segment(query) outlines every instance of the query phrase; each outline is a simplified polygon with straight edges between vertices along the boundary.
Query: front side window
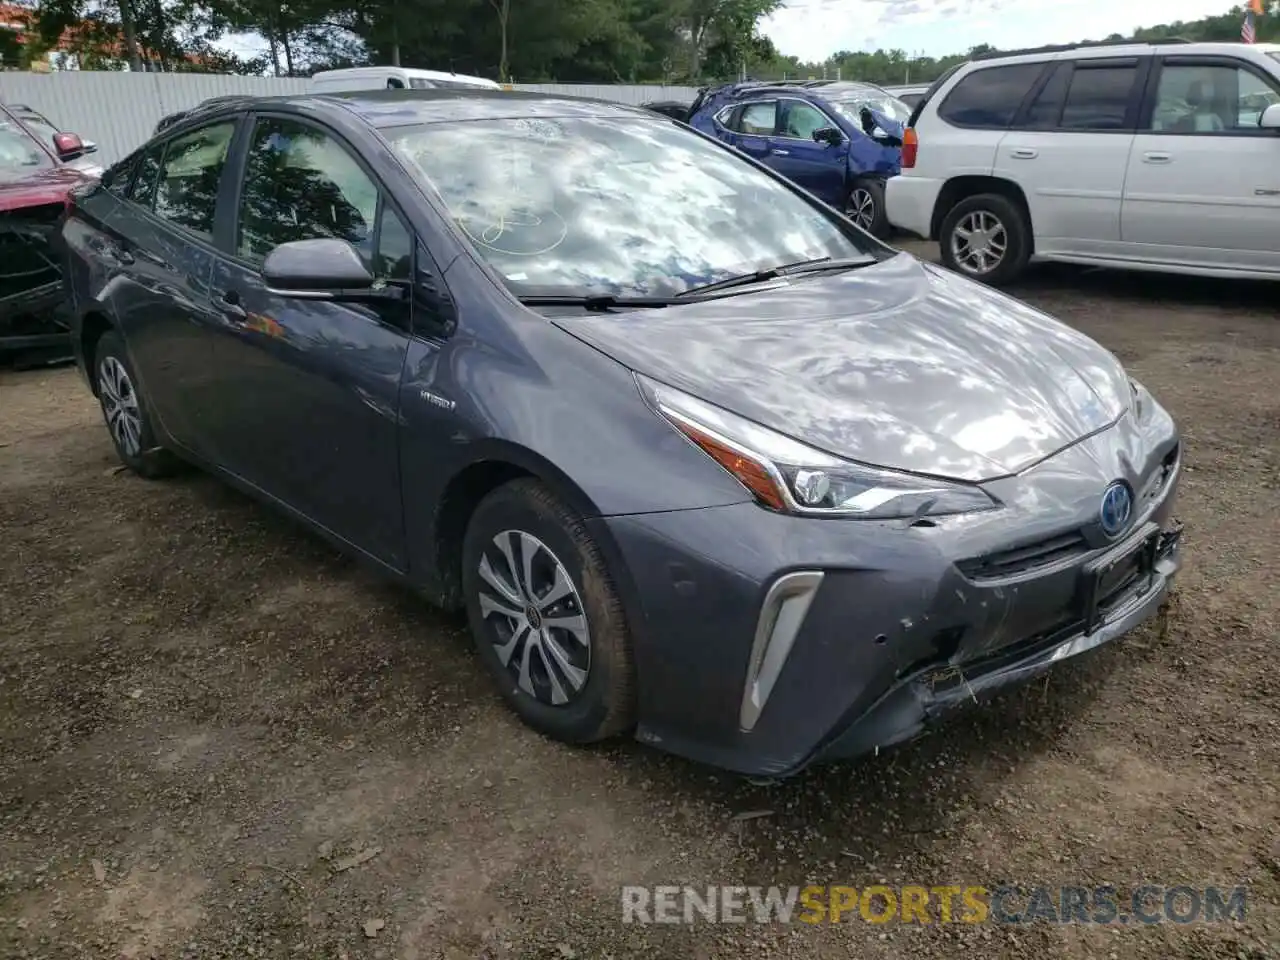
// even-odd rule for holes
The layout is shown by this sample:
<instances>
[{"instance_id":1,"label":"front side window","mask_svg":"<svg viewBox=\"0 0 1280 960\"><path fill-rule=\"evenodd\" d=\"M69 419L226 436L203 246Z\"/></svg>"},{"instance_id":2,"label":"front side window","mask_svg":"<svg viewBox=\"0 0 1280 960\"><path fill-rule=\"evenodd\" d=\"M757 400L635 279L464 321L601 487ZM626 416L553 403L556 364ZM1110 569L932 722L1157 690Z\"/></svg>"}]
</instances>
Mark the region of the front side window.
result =
<instances>
[{"instance_id":1,"label":"front side window","mask_svg":"<svg viewBox=\"0 0 1280 960\"><path fill-rule=\"evenodd\" d=\"M42 149L29 133L18 124L0 114L0 182L22 179L33 172L53 166L53 161L47 152Z\"/></svg>"},{"instance_id":2,"label":"front side window","mask_svg":"<svg viewBox=\"0 0 1280 960\"><path fill-rule=\"evenodd\" d=\"M431 89L435 87L435 84L431 81L425 78L411 77L409 80L410 87L414 89Z\"/></svg>"},{"instance_id":3,"label":"front side window","mask_svg":"<svg viewBox=\"0 0 1280 960\"><path fill-rule=\"evenodd\" d=\"M377 213L378 188L344 147L319 128L293 120L268 118L257 121L249 150L240 205L238 253L249 261L260 262L276 245L304 239L335 238L351 242L368 264L372 264L373 229Z\"/></svg>"},{"instance_id":4,"label":"front side window","mask_svg":"<svg viewBox=\"0 0 1280 960\"><path fill-rule=\"evenodd\" d=\"M1060 121L1060 128L1079 130L1121 130L1126 128L1126 118L1137 73L1137 64L1100 67L1077 64L1070 81Z\"/></svg>"},{"instance_id":5,"label":"front side window","mask_svg":"<svg viewBox=\"0 0 1280 960\"><path fill-rule=\"evenodd\" d=\"M157 216L212 239L217 197L221 176L235 129L235 121L225 121L184 134L169 142L155 188L154 211Z\"/></svg>"},{"instance_id":6,"label":"front side window","mask_svg":"<svg viewBox=\"0 0 1280 960\"><path fill-rule=\"evenodd\" d=\"M809 141L816 130L834 126L826 115L810 104L800 101L785 101L781 136Z\"/></svg>"},{"instance_id":7,"label":"front side window","mask_svg":"<svg viewBox=\"0 0 1280 960\"><path fill-rule=\"evenodd\" d=\"M1276 87L1246 68L1223 64L1166 64L1161 70L1151 122L1152 131L1179 133L1214 133L1257 130L1261 116L1267 107L1280 102L1280 94Z\"/></svg>"},{"instance_id":8,"label":"front side window","mask_svg":"<svg viewBox=\"0 0 1280 960\"><path fill-rule=\"evenodd\" d=\"M697 285L782 264L827 257L872 262L882 249L873 240L842 226L834 216L730 151L662 118L609 118L491 119L384 129L384 133L410 168L438 192L456 223L478 251L519 295L673 295Z\"/></svg>"},{"instance_id":9,"label":"front side window","mask_svg":"<svg viewBox=\"0 0 1280 960\"><path fill-rule=\"evenodd\" d=\"M776 127L777 103L774 101L746 104L738 116L734 127L738 132L748 135L770 136L774 134Z\"/></svg>"},{"instance_id":10,"label":"front side window","mask_svg":"<svg viewBox=\"0 0 1280 960\"><path fill-rule=\"evenodd\" d=\"M959 126L995 128L1008 128L1027 94L1043 72L1044 63L1030 63L977 69L962 78L939 105L938 114L944 121Z\"/></svg>"}]
</instances>

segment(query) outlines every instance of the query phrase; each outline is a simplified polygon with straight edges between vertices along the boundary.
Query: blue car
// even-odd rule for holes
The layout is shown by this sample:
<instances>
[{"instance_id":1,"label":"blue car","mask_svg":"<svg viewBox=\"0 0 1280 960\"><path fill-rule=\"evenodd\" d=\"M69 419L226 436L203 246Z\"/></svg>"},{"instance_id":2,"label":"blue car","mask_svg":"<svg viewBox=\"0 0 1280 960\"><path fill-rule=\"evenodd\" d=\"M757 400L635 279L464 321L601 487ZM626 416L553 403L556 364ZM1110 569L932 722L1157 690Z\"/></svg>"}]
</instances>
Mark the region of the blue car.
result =
<instances>
[{"instance_id":1,"label":"blue car","mask_svg":"<svg viewBox=\"0 0 1280 960\"><path fill-rule=\"evenodd\" d=\"M884 204L884 180L900 171L901 136L911 109L882 89L865 83L833 82L815 86L763 84L758 82L745 82L705 91L691 107L689 125L730 145L782 174L837 209L847 210L860 226L881 238L890 231Z\"/></svg>"}]
</instances>

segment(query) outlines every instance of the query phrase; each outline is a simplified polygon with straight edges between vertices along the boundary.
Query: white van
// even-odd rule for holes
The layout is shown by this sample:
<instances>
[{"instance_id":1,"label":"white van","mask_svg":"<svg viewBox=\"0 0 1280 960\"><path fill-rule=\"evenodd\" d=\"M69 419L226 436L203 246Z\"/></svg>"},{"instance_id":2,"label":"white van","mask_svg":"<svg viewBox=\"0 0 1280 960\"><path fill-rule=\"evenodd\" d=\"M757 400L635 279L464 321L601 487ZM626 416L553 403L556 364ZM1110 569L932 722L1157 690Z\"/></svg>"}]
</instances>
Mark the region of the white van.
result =
<instances>
[{"instance_id":1,"label":"white van","mask_svg":"<svg viewBox=\"0 0 1280 960\"><path fill-rule=\"evenodd\" d=\"M428 70L388 66L378 66L341 69L319 72L312 76L310 93L333 93L391 88L396 89L469 88L480 89L502 89L497 82L480 77Z\"/></svg>"}]
</instances>

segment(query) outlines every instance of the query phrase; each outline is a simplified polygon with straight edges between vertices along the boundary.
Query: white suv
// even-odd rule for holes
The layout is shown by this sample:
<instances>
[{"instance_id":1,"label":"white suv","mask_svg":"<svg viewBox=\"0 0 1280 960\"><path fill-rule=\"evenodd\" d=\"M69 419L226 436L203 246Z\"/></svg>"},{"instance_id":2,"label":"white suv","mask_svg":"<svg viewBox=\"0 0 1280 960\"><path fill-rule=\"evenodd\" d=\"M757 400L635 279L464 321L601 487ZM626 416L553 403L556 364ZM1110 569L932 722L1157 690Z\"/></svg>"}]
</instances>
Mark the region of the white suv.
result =
<instances>
[{"instance_id":1,"label":"white suv","mask_svg":"<svg viewBox=\"0 0 1280 960\"><path fill-rule=\"evenodd\" d=\"M1280 45L1225 43L1128 44L1080 46L972 61L943 76L916 107L904 137L901 175L887 181L888 220L898 228L938 242L947 267L995 285L1011 280L1033 259L1213 276L1280 278Z\"/></svg>"}]
</instances>

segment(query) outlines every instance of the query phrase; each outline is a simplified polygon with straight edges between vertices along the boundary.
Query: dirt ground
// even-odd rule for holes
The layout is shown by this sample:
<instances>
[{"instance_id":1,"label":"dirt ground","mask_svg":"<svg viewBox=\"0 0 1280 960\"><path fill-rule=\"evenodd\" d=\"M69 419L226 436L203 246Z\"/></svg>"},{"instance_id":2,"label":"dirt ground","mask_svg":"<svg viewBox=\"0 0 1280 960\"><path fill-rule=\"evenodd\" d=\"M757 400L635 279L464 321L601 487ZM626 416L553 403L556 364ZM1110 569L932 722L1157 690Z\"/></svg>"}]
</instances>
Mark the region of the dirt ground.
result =
<instances>
[{"instance_id":1,"label":"dirt ground","mask_svg":"<svg viewBox=\"0 0 1280 960\"><path fill-rule=\"evenodd\" d=\"M1280 287L1041 269L1016 292L1108 344L1181 420L1188 452L1180 503L1187 562L1165 632L1151 626L967 717L938 735L888 755L815 770L785 784L755 785L627 743L575 750L540 739L506 713L471 651L463 625L380 582L266 510L199 474L154 484L118 471L95 404L71 369L0 374L0 956L56 958L536 958L953 957L961 947L989 957L1258 958L1280 956L1280 589L1276 577L1280 496ZM622 884L876 884L1248 884L1244 922L1114 927L1035 925L622 925Z\"/></svg>"}]
</instances>

